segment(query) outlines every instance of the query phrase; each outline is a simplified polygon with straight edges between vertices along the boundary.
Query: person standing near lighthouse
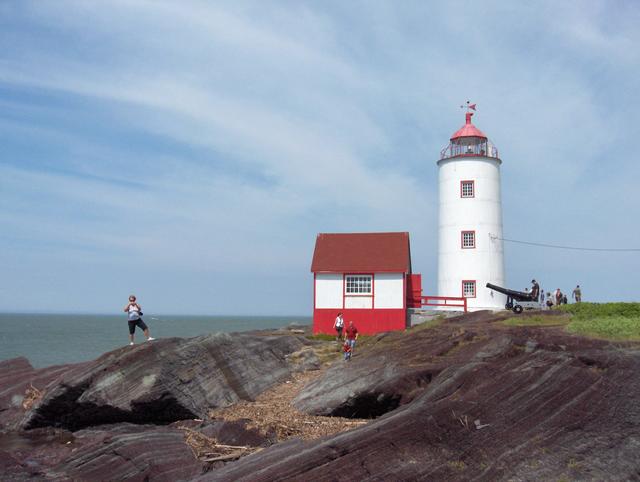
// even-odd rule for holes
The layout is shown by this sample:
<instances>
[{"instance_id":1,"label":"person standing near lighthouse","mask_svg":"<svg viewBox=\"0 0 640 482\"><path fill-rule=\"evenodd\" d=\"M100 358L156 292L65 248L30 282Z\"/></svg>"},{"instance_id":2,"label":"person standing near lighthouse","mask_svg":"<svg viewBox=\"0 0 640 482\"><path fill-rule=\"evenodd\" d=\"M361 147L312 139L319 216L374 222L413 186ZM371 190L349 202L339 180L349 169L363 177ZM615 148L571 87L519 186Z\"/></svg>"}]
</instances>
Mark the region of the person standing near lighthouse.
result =
<instances>
[{"instance_id":1,"label":"person standing near lighthouse","mask_svg":"<svg viewBox=\"0 0 640 482\"><path fill-rule=\"evenodd\" d=\"M505 286L503 247L500 168L502 161L498 156L498 150L483 132L473 125L472 120L477 105L467 102L464 126L453 134L447 147L443 149L437 163L439 176L439 236L438 259L438 295L446 297L466 297L468 310L493 309L503 309L506 301L505 296L486 288L486 283Z\"/></svg>"},{"instance_id":2,"label":"person standing near lighthouse","mask_svg":"<svg viewBox=\"0 0 640 482\"><path fill-rule=\"evenodd\" d=\"M342 312L339 312L334 322L334 328L336 332L336 340L340 340L342 338L342 334L344 326L344 323L343 316Z\"/></svg>"},{"instance_id":3,"label":"person standing near lighthouse","mask_svg":"<svg viewBox=\"0 0 640 482\"><path fill-rule=\"evenodd\" d=\"M582 294L581 292L580 285L577 285L575 289L574 289L572 293L572 297L574 298L576 303L580 303Z\"/></svg>"}]
</instances>

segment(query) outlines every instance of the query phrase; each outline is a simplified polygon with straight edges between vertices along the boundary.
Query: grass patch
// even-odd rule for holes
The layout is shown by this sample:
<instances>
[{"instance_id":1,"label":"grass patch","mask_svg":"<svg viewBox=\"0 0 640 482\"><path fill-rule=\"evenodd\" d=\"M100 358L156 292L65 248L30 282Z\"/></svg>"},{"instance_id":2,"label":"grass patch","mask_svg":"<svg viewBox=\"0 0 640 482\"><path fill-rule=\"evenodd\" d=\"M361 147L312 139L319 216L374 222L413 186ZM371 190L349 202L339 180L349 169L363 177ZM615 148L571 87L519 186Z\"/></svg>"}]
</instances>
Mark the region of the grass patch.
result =
<instances>
[{"instance_id":1,"label":"grass patch","mask_svg":"<svg viewBox=\"0 0 640 482\"><path fill-rule=\"evenodd\" d=\"M455 470L462 471L466 469L466 465L464 461L449 461L448 463L449 467Z\"/></svg>"},{"instance_id":2,"label":"grass patch","mask_svg":"<svg viewBox=\"0 0 640 482\"><path fill-rule=\"evenodd\" d=\"M569 316L546 316L537 315L533 316L521 316L509 318L503 321L503 324L510 326L555 326L569 323Z\"/></svg>"},{"instance_id":3,"label":"grass patch","mask_svg":"<svg viewBox=\"0 0 640 482\"><path fill-rule=\"evenodd\" d=\"M445 315L439 315L432 319L415 325L410 327L409 330L414 331L418 331L426 329L432 328L441 324L442 324L446 317Z\"/></svg>"},{"instance_id":4,"label":"grass patch","mask_svg":"<svg viewBox=\"0 0 640 482\"><path fill-rule=\"evenodd\" d=\"M570 332L585 336L621 341L640 341L640 303L581 303L562 306L559 310L572 314L572 319L566 329Z\"/></svg>"},{"instance_id":5,"label":"grass patch","mask_svg":"<svg viewBox=\"0 0 640 482\"><path fill-rule=\"evenodd\" d=\"M567 331L585 336L601 338L619 341L640 341L640 317L609 316L605 317L588 319L577 319L568 324Z\"/></svg>"},{"instance_id":6,"label":"grass patch","mask_svg":"<svg viewBox=\"0 0 640 482\"><path fill-rule=\"evenodd\" d=\"M640 318L640 303L588 303L577 303L560 306L557 310L568 313L579 319L589 319L613 316L617 316L629 318Z\"/></svg>"},{"instance_id":7,"label":"grass patch","mask_svg":"<svg viewBox=\"0 0 640 482\"><path fill-rule=\"evenodd\" d=\"M316 334L314 335L310 335L306 336L307 339L319 341L335 341L336 339L336 335L324 334Z\"/></svg>"},{"instance_id":8,"label":"grass patch","mask_svg":"<svg viewBox=\"0 0 640 482\"><path fill-rule=\"evenodd\" d=\"M545 315L523 316L510 317L502 322L508 326L541 326L566 325L566 330L572 333L588 337L618 341L640 341L640 303L574 303L576 304L563 305L554 309L558 316Z\"/></svg>"}]
</instances>

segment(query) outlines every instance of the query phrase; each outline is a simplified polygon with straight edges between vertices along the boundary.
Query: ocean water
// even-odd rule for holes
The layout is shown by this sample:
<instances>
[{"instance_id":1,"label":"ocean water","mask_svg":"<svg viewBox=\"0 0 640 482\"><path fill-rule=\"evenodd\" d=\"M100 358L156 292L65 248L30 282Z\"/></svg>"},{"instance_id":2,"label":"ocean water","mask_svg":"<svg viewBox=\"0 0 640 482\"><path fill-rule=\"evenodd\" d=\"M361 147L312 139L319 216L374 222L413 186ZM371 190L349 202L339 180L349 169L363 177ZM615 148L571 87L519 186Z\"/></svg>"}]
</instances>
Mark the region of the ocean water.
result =
<instances>
[{"instance_id":1,"label":"ocean water","mask_svg":"<svg viewBox=\"0 0 640 482\"><path fill-rule=\"evenodd\" d=\"M18 314L0 313L0 361L24 355L36 367L85 361L96 358L102 354L129 343L127 319L125 315L35 314ZM311 324L311 317L276 316L272 317L238 316L187 316L155 315L145 314L143 317L153 338L182 337L189 337L218 332L236 332L263 329L278 328L292 324L306 325ZM135 342L142 343L145 339L141 330L136 327Z\"/></svg>"}]
</instances>

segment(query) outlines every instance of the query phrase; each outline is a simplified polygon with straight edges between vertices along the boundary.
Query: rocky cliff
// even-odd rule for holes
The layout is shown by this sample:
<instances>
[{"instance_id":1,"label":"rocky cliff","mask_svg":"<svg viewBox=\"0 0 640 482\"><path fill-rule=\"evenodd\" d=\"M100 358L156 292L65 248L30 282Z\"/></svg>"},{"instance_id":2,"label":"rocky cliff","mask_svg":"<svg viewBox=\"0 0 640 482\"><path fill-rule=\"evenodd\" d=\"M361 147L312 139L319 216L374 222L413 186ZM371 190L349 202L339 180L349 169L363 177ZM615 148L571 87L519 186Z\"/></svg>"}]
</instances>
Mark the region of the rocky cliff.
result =
<instances>
[{"instance_id":1,"label":"rocky cliff","mask_svg":"<svg viewBox=\"0 0 640 482\"><path fill-rule=\"evenodd\" d=\"M141 480L148 477L160 480L185 480L198 474L205 468L185 442L185 431L175 426L165 426L177 421L198 419L206 420L209 409L228 406L240 400L251 400L265 390L289 377L299 367L288 362L289 355L301 350L309 342L302 336L254 334L218 334L186 339L164 339L116 350L89 362L34 370L24 357L0 363L0 470L15 479L39 476L63 480ZM195 429L212 430L207 423ZM248 436L249 431L239 430Z\"/></svg>"},{"instance_id":2,"label":"rocky cliff","mask_svg":"<svg viewBox=\"0 0 640 482\"><path fill-rule=\"evenodd\" d=\"M438 325L360 339L351 363L342 361L336 347L329 367L299 392L293 404L300 412L321 417L299 417L303 424L326 416L359 418L352 430L309 441L294 438L283 442L252 426L250 419L227 422L207 418L211 408L244 405L243 412L250 414L251 400L297 371L291 360L304 360L304 366L318 366L307 348L308 340L302 336L216 335L185 340L171 339L109 353L90 363L34 370L24 358L0 363L0 468L4 480L50 479L57 480L307 480L319 481L350 480L640 480L640 404L640 344L595 340L567 334L561 326L505 327L500 321L509 315L478 312L447 320ZM238 446L260 448L244 457L203 457L192 440L213 440L234 450ZM256 410L267 411L264 400L256 401Z\"/></svg>"},{"instance_id":3,"label":"rocky cliff","mask_svg":"<svg viewBox=\"0 0 640 482\"><path fill-rule=\"evenodd\" d=\"M497 322L506 316L476 313L453 319L433 329L381 336L360 350L351 363L339 363L302 391L295 404L309 413L379 417L360 428L309 444L298 441L273 446L197 480L327 480L640 480L640 462L636 455L640 447L640 376L640 350L637 344L591 340L566 334L562 328L508 328Z\"/></svg>"}]
</instances>

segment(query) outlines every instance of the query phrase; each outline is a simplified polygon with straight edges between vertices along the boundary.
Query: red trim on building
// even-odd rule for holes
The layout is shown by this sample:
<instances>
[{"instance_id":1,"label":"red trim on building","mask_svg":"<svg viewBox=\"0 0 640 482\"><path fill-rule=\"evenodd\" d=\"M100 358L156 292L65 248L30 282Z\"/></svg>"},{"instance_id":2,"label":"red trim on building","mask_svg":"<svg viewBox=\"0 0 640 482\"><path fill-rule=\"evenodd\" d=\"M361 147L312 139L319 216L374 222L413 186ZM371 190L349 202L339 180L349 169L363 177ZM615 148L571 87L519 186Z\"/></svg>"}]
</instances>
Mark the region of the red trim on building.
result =
<instances>
[{"instance_id":1,"label":"red trim on building","mask_svg":"<svg viewBox=\"0 0 640 482\"><path fill-rule=\"evenodd\" d=\"M461 249L475 249L477 245L476 240L475 230L468 230L466 231L461 231ZM465 246L464 243L464 236L465 232L466 234L471 233L473 234L473 246Z\"/></svg>"},{"instance_id":2,"label":"red trim on building","mask_svg":"<svg viewBox=\"0 0 640 482\"><path fill-rule=\"evenodd\" d=\"M461 283L461 296L464 298L476 298L477 296L477 284L476 280L462 280ZM474 296L465 296L464 287L464 283L466 282L467 283L471 283L471 281L474 285Z\"/></svg>"},{"instance_id":3,"label":"red trim on building","mask_svg":"<svg viewBox=\"0 0 640 482\"><path fill-rule=\"evenodd\" d=\"M441 157L440 161L444 160L448 160L458 158L474 157L479 158L495 159L499 161L500 163L502 162L500 158L496 155L491 155L484 153L485 154L467 153L459 153L461 154L457 154L444 157Z\"/></svg>"},{"instance_id":4,"label":"red trim on building","mask_svg":"<svg viewBox=\"0 0 640 482\"><path fill-rule=\"evenodd\" d=\"M315 311L316 305L316 292L317 286L316 273L314 273L313 288L313 305Z\"/></svg>"},{"instance_id":5,"label":"red trim on building","mask_svg":"<svg viewBox=\"0 0 640 482\"><path fill-rule=\"evenodd\" d=\"M403 276L403 289L402 287L403 295L403 310L405 310L406 312L407 306L407 281L406 276L407 275Z\"/></svg>"},{"instance_id":6,"label":"red trim on building","mask_svg":"<svg viewBox=\"0 0 640 482\"><path fill-rule=\"evenodd\" d=\"M461 180L460 183L460 197L463 198L474 198L475 196L475 181L473 180ZM470 196L464 196L463 193L463 183L471 183L472 189L472 195Z\"/></svg>"},{"instance_id":7,"label":"red trim on building","mask_svg":"<svg viewBox=\"0 0 640 482\"><path fill-rule=\"evenodd\" d=\"M375 309L375 274L372 274L372 298L371 302L372 306L372 309Z\"/></svg>"},{"instance_id":8,"label":"red trim on building","mask_svg":"<svg viewBox=\"0 0 640 482\"><path fill-rule=\"evenodd\" d=\"M321 333L336 334L333 325L338 312L342 310L346 328L351 320L353 321L360 334L369 335L387 331L392 331L403 330L407 328L407 317L405 309L401 308L393 309L379 309L314 309L314 313L313 334Z\"/></svg>"}]
</instances>

